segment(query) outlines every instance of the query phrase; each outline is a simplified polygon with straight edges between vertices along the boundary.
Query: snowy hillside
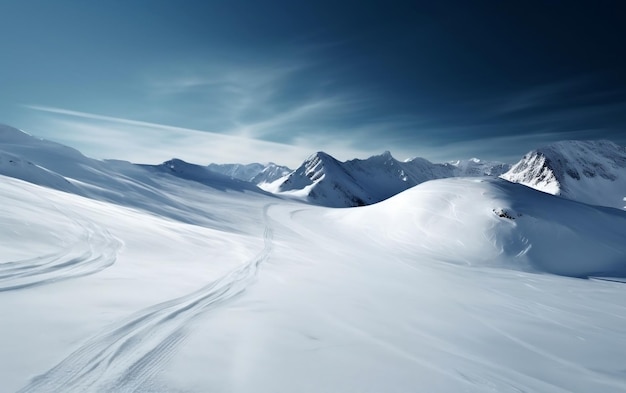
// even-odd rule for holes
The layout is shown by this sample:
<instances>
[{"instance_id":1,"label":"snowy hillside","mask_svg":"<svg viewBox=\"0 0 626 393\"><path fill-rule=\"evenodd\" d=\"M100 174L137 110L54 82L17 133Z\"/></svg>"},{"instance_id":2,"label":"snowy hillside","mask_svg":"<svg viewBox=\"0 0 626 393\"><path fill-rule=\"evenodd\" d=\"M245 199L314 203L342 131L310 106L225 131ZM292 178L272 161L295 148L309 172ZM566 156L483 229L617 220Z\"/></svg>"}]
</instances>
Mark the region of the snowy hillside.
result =
<instances>
[{"instance_id":1,"label":"snowy hillside","mask_svg":"<svg viewBox=\"0 0 626 393\"><path fill-rule=\"evenodd\" d=\"M543 272L576 277L601 276L626 277L626 213L557 198L501 179L487 179L453 178L427 182L380 203L363 209L349 210L337 214L339 222L346 223L355 231L359 228L376 228L392 237L394 241L410 244L414 250L424 250L434 258L472 266L487 266Z\"/></svg>"},{"instance_id":2,"label":"snowy hillside","mask_svg":"<svg viewBox=\"0 0 626 393\"><path fill-rule=\"evenodd\" d=\"M197 182L211 187L220 189L235 188L239 190L246 190L254 192L260 192L260 190L248 181L239 180L216 172L204 166L191 164L179 159L172 159L159 165L148 165L142 164L140 166L156 173L165 173L186 180Z\"/></svg>"},{"instance_id":3,"label":"snowy hillside","mask_svg":"<svg viewBox=\"0 0 626 393\"><path fill-rule=\"evenodd\" d=\"M617 145L609 141L563 141L529 152L502 177L510 181L523 184L548 193L583 202L605 206L620 208L624 208L626 204L626 148Z\"/></svg>"},{"instance_id":4,"label":"snowy hillside","mask_svg":"<svg viewBox=\"0 0 626 393\"><path fill-rule=\"evenodd\" d=\"M452 178L424 181L464 173L484 174L490 166L476 161L438 165L419 158L400 163L388 154L343 163L319 152L283 180L284 194L315 196L337 203L368 203L388 192L400 192L379 203L352 209L330 209L274 196L250 184L174 158L160 165L135 165L127 162L91 160L73 149L6 127L0 129L0 317L0 392L52 392L232 392L236 393L327 392L626 392L623 361L626 350L626 212L565 199L497 178ZM421 184L402 192L401 186L413 182Z\"/></svg>"},{"instance_id":5,"label":"snowy hillside","mask_svg":"<svg viewBox=\"0 0 626 393\"><path fill-rule=\"evenodd\" d=\"M0 174L94 199L145 210L184 221L194 222L205 219L202 214L198 214L191 205L181 203L177 194L179 188L200 189L208 187L230 192L268 194L251 183L237 180L210 171L206 168L175 159L160 165L138 165L123 161L111 160L100 161L86 157L76 150L54 142L36 138L20 130L6 126L0 126Z\"/></svg>"},{"instance_id":6,"label":"snowy hillside","mask_svg":"<svg viewBox=\"0 0 626 393\"><path fill-rule=\"evenodd\" d=\"M497 176L508 170L508 165L495 162L483 162L477 159L443 164L436 164L422 158L415 158L401 162L392 157L391 153L387 151L382 154L364 160L356 159L343 162L338 161L326 153L319 152L311 156L295 171L271 184L262 187L268 191L298 197L314 204L332 207L346 207L367 205L381 201L423 182L430 180L458 176Z\"/></svg>"},{"instance_id":7,"label":"snowy hillside","mask_svg":"<svg viewBox=\"0 0 626 393\"><path fill-rule=\"evenodd\" d=\"M6 392L195 392L220 391L243 392L407 391L478 392L626 392L626 382L620 370L626 347L624 284L603 280L583 280L560 276L598 275L614 281L625 275L626 213L572 202L501 180L446 179L428 182L375 205L354 209L330 209L283 201L257 193L228 193L212 187L176 189L181 204L187 204L206 219L205 225L191 225L174 219L85 198L4 177L0 183L0 249L4 258L0 266L0 345L0 379Z\"/></svg>"},{"instance_id":8,"label":"snowy hillside","mask_svg":"<svg viewBox=\"0 0 626 393\"><path fill-rule=\"evenodd\" d=\"M415 158L401 162L392 157L389 152L363 160L358 159L340 162L322 151L312 155L296 171L271 163L267 165L257 164L211 164L205 167L174 159L159 165L133 164L121 161L89 159L74 149L53 142L35 138L19 130L6 126L0 126L0 174L22 179L33 183L98 199L139 207L146 205L139 199L122 197L129 194L142 196L147 192L159 192L155 187L158 176L198 182L207 186L239 191L262 192L256 185L267 191L300 199L319 205L334 207L345 207L367 205L381 201L428 180L458 176L495 176L502 173L507 164L481 161L477 159L441 164L434 164L422 158Z\"/></svg>"},{"instance_id":9,"label":"snowy hillside","mask_svg":"<svg viewBox=\"0 0 626 393\"><path fill-rule=\"evenodd\" d=\"M258 163L246 164L215 164L213 163L208 165L208 169L221 174L240 180L251 182L257 184L270 183L290 173L292 170L287 167L271 163L266 164L266 165Z\"/></svg>"}]
</instances>

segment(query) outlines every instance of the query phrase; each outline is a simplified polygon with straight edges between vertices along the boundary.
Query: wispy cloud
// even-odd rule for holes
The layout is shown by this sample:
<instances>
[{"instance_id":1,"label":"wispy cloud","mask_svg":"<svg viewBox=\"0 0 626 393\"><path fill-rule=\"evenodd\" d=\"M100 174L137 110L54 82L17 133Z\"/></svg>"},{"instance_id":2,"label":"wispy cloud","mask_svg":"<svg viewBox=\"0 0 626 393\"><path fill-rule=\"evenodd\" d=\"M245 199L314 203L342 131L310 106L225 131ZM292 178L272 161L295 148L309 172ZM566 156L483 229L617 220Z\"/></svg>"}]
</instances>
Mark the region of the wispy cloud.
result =
<instances>
[{"instance_id":1,"label":"wispy cloud","mask_svg":"<svg viewBox=\"0 0 626 393\"><path fill-rule=\"evenodd\" d=\"M367 135L379 133L385 123L371 125L372 129L365 127L348 136L329 139L325 134L314 134L295 137L290 144L271 142L240 136L215 133L192 129L50 107L31 105L28 108L46 115L40 126L27 130L35 135L67 144L94 158L113 158L143 163L157 163L175 157L199 164L237 162L241 163L274 161L295 168L314 151L324 150L341 160L368 157L386 150L374 141L370 141ZM563 133L549 129L539 130L535 133L495 134L489 132L480 137L477 127L429 129L423 131L425 136L416 137L413 145L403 146L401 139L393 142L392 154L399 160L419 156L438 162L474 157L515 163L526 152L546 144L563 139ZM580 129L567 133L568 139L594 139L595 129ZM448 134L468 133L475 136L471 138L436 139L428 137L431 133ZM420 145L416 150L414 144Z\"/></svg>"},{"instance_id":2,"label":"wispy cloud","mask_svg":"<svg viewBox=\"0 0 626 393\"><path fill-rule=\"evenodd\" d=\"M351 118L354 128L369 120L361 115L367 112L374 104L369 95L358 92L341 84L336 77L326 74L321 60L306 58L287 58L248 65L215 62L208 65L199 64L155 71L150 76L145 78L148 95L158 107L175 108L201 128L224 134L236 135L287 143L313 132L331 135L337 132L349 133L350 129L339 123Z\"/></svg>"},{"instance_id":3,"label":"wispy cloud","mask_svg":"<svg viewBox=\"0 0 626 393\"><path fill-rule=\"evenodd\" d=\"M553 106L560 101L577 90L586 85L585 79L575 79L530 87L522 91L514 92L503 97L499 97L493 106L493 110L496 114L503 115L532 110L549 106Z\"/></svg>"},{"instance_id":4,"label":"wispy cloud","mask_svg":"<svg viewBox=\"0 0 626 393\"><path fill-rule=\"evenodd\" d=\"M354 148L349 139L324 140L318 139L310 140L298 139L292 144L277 143L236 135L227 135L199 130L95 114L59 108L35 105L24 106L46 115L39 125L30 130L35 135L67 144L94 158L112 158L144 163L158 163L174 157L198 164L237 162L243 163L275 161L295 168L308 156L318 150L326 150L341 157L351 158L372 155L371 151Z\"/></svg>"},{"instance_id":5,"label":"wispy cloud","mask_svg":"<svg viewBox=\"0 0 626 393\"><path fill-rule=\"evenodd\" d=\"M259 162L274 161L294 167L314 151L324 150L342 160L366 157L389 149L399 159L420 156L435 161L475 157L513 162L527 151L545 143L563 139L594 138L606 118L608 123L623 115L626 102L610 96L610 106L605 101L610 92L590 92L587 81L582 79L535 86L524 90L471 100L457 111L448 111L445 103L425 99L396 107L374 92L361 90L353 84L348 85L324 68L323 61L300 55L246 64L238 62L215 61L208 64L199 62L156 69L144 75L139 89L144 96L140 103L117 117L46 106L27 106L45 116L33 133L71 145L89 155L101 158L118 158L138 162L159 162L175 157L202 164L212 162ZM152 121L139 121L135 118L144 118Z\"/></svg>"},{"instance_id":6,"label":"wispy cloud","mask_svg":"<svg viewBox=\"0 0 626 393\"><path fill-rule=\"evenodd\" d=\"M77 148L87 155L97 158L110 158L123 159L135 162L153 163L163 161L175 157L201 164L212 162L238 162L269 161L271 157L282 157L286 163L294 166L311 152L303 148L249 138L215 133L192 129L107 116L44 106L28 105L28 108L49 114L41 126L34 130L39 136L53 139Z\"/></svg>"}]
</instances>

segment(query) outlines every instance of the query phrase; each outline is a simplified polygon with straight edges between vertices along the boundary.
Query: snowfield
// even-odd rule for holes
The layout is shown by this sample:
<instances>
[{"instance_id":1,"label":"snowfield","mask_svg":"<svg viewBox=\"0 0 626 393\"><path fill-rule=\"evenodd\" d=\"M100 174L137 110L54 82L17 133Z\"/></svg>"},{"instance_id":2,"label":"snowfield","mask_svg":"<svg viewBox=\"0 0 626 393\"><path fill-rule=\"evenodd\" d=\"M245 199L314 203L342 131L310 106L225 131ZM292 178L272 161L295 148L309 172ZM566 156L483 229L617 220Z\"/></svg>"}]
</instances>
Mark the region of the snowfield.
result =
<instances>
[{"instance_id":1,"label":"snowfield","mask_svg":"<svg viewBox=\"0 0 626 393\"><path fill-rule=\"evenodd\" d=\"M178 161L162 166L141 167L119 162L93 162L82 156L52 167L21 158L50 173L52 184L39 185L0 175L0 392L570 392L626 392L626 211L571 201L497 178L453 178L428 181L372 206L338 209L315 206L277 197L231 179L207 174L203 169ZM30 182L41 180L41 171L6 166ZM63 171L76 174L65 188ZM100 176L90 176L94 167L100 168Z\"/></svg>"}]
</instances>

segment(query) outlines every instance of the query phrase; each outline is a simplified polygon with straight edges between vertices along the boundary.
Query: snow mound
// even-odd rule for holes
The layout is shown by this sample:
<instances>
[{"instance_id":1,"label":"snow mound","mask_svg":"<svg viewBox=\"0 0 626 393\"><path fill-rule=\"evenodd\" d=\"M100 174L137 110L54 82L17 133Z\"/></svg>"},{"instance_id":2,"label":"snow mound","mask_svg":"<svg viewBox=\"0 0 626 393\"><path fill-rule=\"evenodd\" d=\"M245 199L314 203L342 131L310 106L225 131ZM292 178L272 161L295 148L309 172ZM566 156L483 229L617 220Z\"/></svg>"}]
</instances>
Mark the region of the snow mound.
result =
<instances>
[{"instance_id":1,"label":"snow mound","mask_svg":"<svg viewBox=\"0 0 626 393\"><path fill-rule=\"evenodd\" d=\"M513 182L520 183L544 192L587 203L610 207L623 208L626 194L626 148L618 146L611 141L563 141L552 144L528 153L506 173L500 177Z\"/></svg>"},{"instance_id":2,"label":"snow mound","mask_svg":"<svg viewBox=\"0 0 626 393\"><path fill-rule=\"evenodd\" d=\"M334 219L352 227L357 232L367 231L368 236L383 237L397 248L409 248L416 255L425 254L439 260L476 266L501 267L579 277L599 276L608 277L626 277L626 212L584 204L560 198L499 179L479 179L459 178L432 181L422 184L378 204L360 209L341 211Z\"/></svg>"}]
</instances>

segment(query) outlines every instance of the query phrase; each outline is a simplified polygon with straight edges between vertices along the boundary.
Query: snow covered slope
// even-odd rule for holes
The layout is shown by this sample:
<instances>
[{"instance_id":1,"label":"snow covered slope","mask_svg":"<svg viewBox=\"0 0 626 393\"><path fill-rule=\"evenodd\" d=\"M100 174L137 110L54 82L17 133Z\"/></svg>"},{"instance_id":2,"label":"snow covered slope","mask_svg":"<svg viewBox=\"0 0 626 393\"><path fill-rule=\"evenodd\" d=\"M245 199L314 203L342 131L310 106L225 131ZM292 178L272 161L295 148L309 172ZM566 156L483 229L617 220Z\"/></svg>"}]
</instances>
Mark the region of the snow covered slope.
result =
<instances>
[{"instance_id":1,"label":"snow covered slope","mask_svg":"<svg viewBox=\"0 0 626 393\"><path fill-rule=\"evenodd\" d=\"M258 193L228 193L215 188L178 188L179 202L210 218L207 225L195 225L2 177L0 183L0 284L6 284L0 292L0 378L3 392L205 392L210 391L253 392L412 391L465 392L626 392L622 361L626 351L625 284L603 280L562 277L597 275L617 280L625 274L626 213L614 209L595 207L559 198L502 180L446 179L424 183L381 203L356 209L331 209L278 200Z\"/></svg>"},{"instance_id":2,"label":"snow covered slope","mask_svg":"<svg viewBox=\"0 0 626 393\"><path fill-rule=\"evenodd\" d=\"M94 199L145 210L182 221L193 222L204 218L194 210L192 205L179 203L178 188L197 189L215 188L224 191L239 193L251 193L268 194L251 183L233 179L213 172L204 167L186 163L175 159L160 165L138 165L116 160L97 160L86 157L76 150L54 142L36 138L20 130L6 126L0 126L0 174Z\"/></svg>"},{"instance_id":3,"label":"snow covered slope","mask_svg":"<svg viewBox=\"0 0 626 393\"><path fill-rule=\"evenodd\" d=\"M609 141L561 141L528 153L506 173L501 177L510 181L523 184L548 193L583 202L605 206L620 208L624 208L626 204L626 148L617 145Z\"/></svg>"},{"instance_id":4,"label":"snow covered slope","mask_svg":"<svg viewBox=\"0 0 626 393\"><path fill-rule=\"evenodd\" d=\"M275 164L271 162L265 165L259 163L245 164L209 164L208 169L221 174L237 179L254 183L254 184L271 183L293 171L287 167Z\"/></svg>"},{"instance_id":5,"label":"snow covered slope","mask_svg":"<svg viewBox=\"0 0 626 393\"><path fill-rule=\"evenodd\" d=\"M314 204L332 207L346 207L367 205L381 201L428 180L458 176L496 176L508 169L507 164L492 162L483 162L477 159L443 164L435 164L423 158L414 158L401 162L392 157L391 153L387 151L382 154L364 160L354 159L342 163L325 153L319 152L311 156L295 171L271 184L261 187L269 191L295 196Z\"/></svg>"},{"instance_id":6,"label":"snow covered slope","mask_svg":"<svg viewBox=\"0 0 626 393\"><path fill-rule=\"evenodd\" d=\"M264 241L257 233L259 222L263 222L263 206L275 199L259 193L239 193L236 199L228 192L206 187L178 187L178 203L171 200L163 212L183 210L183 205L192 205L185 211L198 216L188 221L200 222L204 225L191 225L173 218L74 195L0 176L0 313L5 316L0 320L0 376L2 392L26 391L31 392L104 392L133 391L150 377L185 335L181 330L202 312L236 295L242 288L218 286L217 279L239 270L242 285L254 278L257 249L263 247ZM64 359L58 367L29 382L32 377L42 372ZM164 204L156 198L151 204Z\"/></svg>"},{"instance_id":7,"label":"snow covered slope","mask_svg":"<svg viewBox=\"0 0 626 393\"><path fill-rule=\"evenodd\" d=\"M156 173L166 173L181 179L193 181L215 188L224 189L231 189L235 188L239 190L247 190L253 192L262 192L254 185L247 181L240 180L227 176L223 175L212 170L207 167L188 163L179 159L172 159L159 165L140 165L140 166Z\"/></svg>"},{"instance_id":8,"label":"snow covered slope","mask_svg":"<svg viewBox=\"0 0 626 393\"><path fill-rule=\"evenodd\" d=\"M303 198L312 203L335 207L358 206L374 203L374 198L368 194L367 190L362 187L354 176L341 163L326 153L318 152L310 157L298 168L288 175L262 188L271 192L282 193Z\"/></svg>"},{"instance_id":9,"label":"snow covered slope","mask_svg":"<svg viewBox=\"0 0 626 393\"><path fill-rule=\"evenodd\" d=\"M330 392L626 392L623 362L626 351L626 212L564 199L500 179L453 178L428 181L374 205L350 209L333 209L294 202L245 188L231 179L176 159L157 166L138 166L123 162L90 160L74 150L10 131L0 146L1 152L15 162L3 161L1 170L52 183L37 185L0 174L0 392L231 392L235 393ZM351 166L319 153L300 178L294 176L293 192L311 187L331 172L347 180L359 178L359 160ZM373 162L395 176L402 170L385 153ZM65 179L74 189L63 189ZM351 194L371 191L355 188Z\"/></svg>"},{"instance_id":10,"label":"snow covered slope","mask_svg":"<svg viewBox=\"0 0 626 393\"><path fill-rule=\"evenodd\" d=\"M545 272L574 277L601 276L626 277L626 212L588 205L547 195L517 184L498 179L453 178L427 182L380 203L366 208L337 213L337 222L350 223L350 228L375 228L391 237L393 241L410 244L416 251L425 252L436 259L474 266L493 266L524 270Z\"/></svg>"}]
</instances>

